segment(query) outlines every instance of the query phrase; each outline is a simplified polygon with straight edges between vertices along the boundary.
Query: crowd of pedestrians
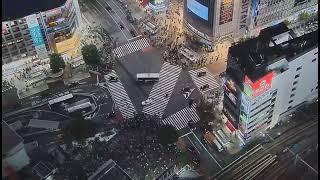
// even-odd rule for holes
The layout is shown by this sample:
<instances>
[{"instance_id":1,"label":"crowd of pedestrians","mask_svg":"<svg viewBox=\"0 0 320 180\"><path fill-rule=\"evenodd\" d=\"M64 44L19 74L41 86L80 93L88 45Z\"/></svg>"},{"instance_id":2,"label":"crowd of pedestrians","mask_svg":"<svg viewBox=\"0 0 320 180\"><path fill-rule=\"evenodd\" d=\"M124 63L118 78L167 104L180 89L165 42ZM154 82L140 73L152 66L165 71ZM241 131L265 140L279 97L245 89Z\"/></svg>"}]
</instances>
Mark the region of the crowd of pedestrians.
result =
<instances>
[{"instance_id":1,"label":"crowd of pedestrians","mask_svg":"<svg viewBox=\"0 0 320 180\"><path fill-rule=\"evenodd\" d=\"M118 127L117 135L107 142L102 142L95 140L85 147L75 147L70 151L74 160L84 162L82 166L88 177L100 166L107 160L112 159L132 177L137 177L137 179L153 179L157 177L175 162L177 150L175 146L171 146L165 147L160 144L157 136L160 125L157 117L141 115L137 115L134 119L125 122Z\"/></svg>"}]
</instances>

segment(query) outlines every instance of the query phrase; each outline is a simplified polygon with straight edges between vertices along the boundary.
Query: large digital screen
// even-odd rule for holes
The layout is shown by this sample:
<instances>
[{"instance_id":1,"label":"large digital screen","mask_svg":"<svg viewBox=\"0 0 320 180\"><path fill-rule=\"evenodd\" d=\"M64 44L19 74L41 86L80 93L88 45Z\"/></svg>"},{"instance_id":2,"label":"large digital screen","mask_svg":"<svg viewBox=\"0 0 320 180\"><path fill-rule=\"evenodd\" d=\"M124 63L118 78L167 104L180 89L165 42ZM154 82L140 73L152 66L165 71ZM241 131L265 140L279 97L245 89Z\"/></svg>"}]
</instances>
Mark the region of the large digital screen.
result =
<instances>
[{"instance_id":1,"label":"large digital screen","mask_svg":"<svg viewBox=\"0 0 320 180\"><path fill-rule=\"evenodd\" d=\"M187 0L187 6L188 10L189 10L201 18L205 20L208 20L208 7L205 6L201 4L195 0Z\"/></svg>"},{"instance_id":2,"label":"large digital screen","mask_svg":"<svg viewBox=\"0 0 320 180\"><path fill-rule=\"evenodd\" d=\"M248 78L250 77L245 76L244 89L245 94L252 97L256 97L261 95L269 89L271 88L271 85L273 76L273 72L271 72L266 75L258 80L254 82L253 82Z\"/></svg>"},{"instance_id":3,"label":"large digital screen","mask_svg":"<svg viewBox=\"0 0 320 180\"><path fill-rule=\"evenodd\" d=\"M39 26L34 26L36 27L29 28L30 34L32 38L34 46L39 46L44 44L44 41L42 37L41 31Z\"/></svg>"}]
</instances>

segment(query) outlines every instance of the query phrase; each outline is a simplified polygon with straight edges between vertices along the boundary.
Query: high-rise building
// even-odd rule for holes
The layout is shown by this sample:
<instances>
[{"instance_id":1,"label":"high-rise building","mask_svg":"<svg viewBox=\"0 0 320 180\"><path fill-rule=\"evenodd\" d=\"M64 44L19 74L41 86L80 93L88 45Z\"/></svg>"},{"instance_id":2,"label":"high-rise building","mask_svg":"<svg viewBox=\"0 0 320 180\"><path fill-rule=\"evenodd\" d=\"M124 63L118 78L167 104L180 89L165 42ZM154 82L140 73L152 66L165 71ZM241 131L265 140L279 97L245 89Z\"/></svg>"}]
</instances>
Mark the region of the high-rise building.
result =
<instances>
[{"instance_id":1,"label":"high-rise building","mask_svg":"<svg viewBox=\"0 0 320 180\"><path fill-rule=\"evenodd\" d=\"M316 14L318 11L318 0L251 0L250 11L249 18L250 16L249 26L248 28L252 35L258 34L260 30L265 28L279 23L289 18L297 18L301 12L305 12L309 14Z\"/></svg>"},{"instance_id":2,"label":"high-rise building","mask_svg":"<svg viewBox=\"0 0 320 180\"><path fill-rule=\"evenodd\" d=\"M232 41L237 41L239 38L258 35L260 30L267 27L277 24L292 16L298 16L299 13L304 12L310 13L318 11L317 4L318 4L317 0L242 0L184 0L184 26L188 34L195 36L203 43L209 45L224 38L228 38Z\"/></svg>"},{"instance_id":3,"label":"high-rise building","mask_svg":"<svg viewBox=\"0 0 320 180\"><path fill-rule=\"evenodd\" d=\"M234 34L237 27L235 22L237 21L238 7L241 6L240 1L234 0L184 0L184 24L186 32L197 37L203 44L211 45L215 41L220 39L218 38L228 37L232 38Z\"/></svg>"},{"instance_id":4,"label":"high-rise building","mask_svg":"<svg viewBox=\"0 0 320 180\"><path fill-rule=\"evenodd\" d=\"M42 59L47 58L49 53L57 53L64 54L72 58L79 55L80 35L79 28L81 19L79 6L77 0L54 0L49 2L40 0L23 1L11 0L3 0L2 33L2 64L10 63L10 62L18 60L22 58L30 57L33 59Z\"/></svg>"},{"instance_id":5,"label":"high-rise building","mask_svg":"<svg viewBox=\"0 0 320 180\"><path fill-rule=\"evenodd\" d=\"M260 36L232 46L229 50L226 74L224 78L224 93L223 112L230 124L232 124L237 131L240 138L245 143L257 134L275 126L278 122L281 116L291 112L301 105L314 101L318 96L318 38L317 31L298 37L282 23L260 31Z\"/></svg>"}]
</instances>

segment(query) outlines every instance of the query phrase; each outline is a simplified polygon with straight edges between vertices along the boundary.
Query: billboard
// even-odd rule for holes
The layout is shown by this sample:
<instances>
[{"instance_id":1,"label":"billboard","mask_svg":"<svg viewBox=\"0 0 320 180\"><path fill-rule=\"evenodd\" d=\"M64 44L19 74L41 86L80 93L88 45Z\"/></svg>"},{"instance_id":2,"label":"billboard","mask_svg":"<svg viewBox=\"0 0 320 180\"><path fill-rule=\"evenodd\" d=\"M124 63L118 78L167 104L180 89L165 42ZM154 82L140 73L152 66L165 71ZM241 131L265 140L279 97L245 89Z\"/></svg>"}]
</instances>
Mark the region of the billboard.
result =
<instances>
[{"instance_id":1,"label":"billboard","mask_svg":"<svg viewBox=\"0 0 320 180\"><path fill-rule=\"evenodd\" d=\"M273 76L273 72L269 72L269 73L258 80L254 82L252 82L248 76L245 76L244 83L244 92L247 96L255 98L256 97L261 95L269 89L271 88L271 85Z\"/></svg>"},{"instance_id":2,"label":"billboard","mask_svg":"<svg viewBox=\"0 0 320 180\"><path fill-rule=\"evenodd\" d=\"M229 22L232 21L233 11L233 0L223 0L221 1L220 10L220 14L219 25L221 25Z\"/></svg>"},{"instance_id":3,"label":"billboard","mask_svg":"<svg viewBox=\"0 0 320 180\"><path fill-rule=\"evenodd\" d=\"M195 0L187 0L187 9L195 14L199 17L207 21L208 19L208 7L205 6L201 4Z\"/></svg>"},{"instance_id":4,"label":"billboard","mask_svg":"<svg viewBox=\"0 0 320 180\"><path fill-rule=\"evenodd\" d=\"M2 34L5 34L9 32L7 28L7 25L4 23L2 23Z\"/></svg>"},{"instance_id":5,"label":"billboard","mask_svg":"<svg viewBox=\"0 0 320 180\"><path fill-rule=\"evenodd\" d=\"M224 85L225 93L234 104L235 106L237 103L237 97L238 91L235 83L231 78L227 77L225 77L224 79L223 77Z\"/></svg>"},{"instance_id":6,"label":"billboard","mask_svg":"<svg viewBox=\"0 0 320 180\"><path fill-rule=\"evenodd\" d=\"M40 27L38 22L37 17L34 13L33 15L26 16L26 22L28 26L30 33L31 36L33 41L33 44L36 50L38 57L42 59L42 58L46 58L48 55L47 51L45 47L45 43L43 39Z\"/></svg>"}]
</instances>

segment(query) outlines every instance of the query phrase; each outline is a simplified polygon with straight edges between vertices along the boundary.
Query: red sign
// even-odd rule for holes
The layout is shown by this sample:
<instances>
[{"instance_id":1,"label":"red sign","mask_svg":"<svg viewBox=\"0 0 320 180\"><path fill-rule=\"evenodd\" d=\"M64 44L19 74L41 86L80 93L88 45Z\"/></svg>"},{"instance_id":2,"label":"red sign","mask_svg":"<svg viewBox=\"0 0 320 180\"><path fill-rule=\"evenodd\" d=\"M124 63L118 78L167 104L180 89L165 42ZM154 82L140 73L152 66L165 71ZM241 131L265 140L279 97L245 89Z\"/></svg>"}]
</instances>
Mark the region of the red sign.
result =
<instances>
[{"instance_id":1,"label":"red sign","mask_svg":"<svg viewBox=\"0 0 320 180\"><path fill-rule=\"evenodd\" d=\"M254 82L252 82L246 75L245 78L245 84L249 87L250 87L253 92L253 95L251 96L255 97L259 96L265 92L267 90L271 88L271 84L273 76L273 72L271 72L266 75L258 80Z\"/></svg>"},{"instance_id":2,"label":"red sign","mask_svg":"<svg viewBox=\"0 0 320 180\"><path fill-rule=\"evenodd\" d=\"M234 132L236 130L232 124L229 120L227 120L226 125L231 132Z\"/></svg>"}]
</instances>

